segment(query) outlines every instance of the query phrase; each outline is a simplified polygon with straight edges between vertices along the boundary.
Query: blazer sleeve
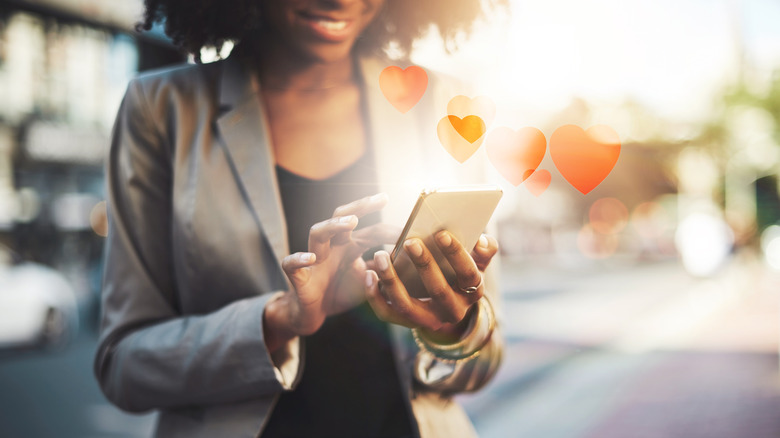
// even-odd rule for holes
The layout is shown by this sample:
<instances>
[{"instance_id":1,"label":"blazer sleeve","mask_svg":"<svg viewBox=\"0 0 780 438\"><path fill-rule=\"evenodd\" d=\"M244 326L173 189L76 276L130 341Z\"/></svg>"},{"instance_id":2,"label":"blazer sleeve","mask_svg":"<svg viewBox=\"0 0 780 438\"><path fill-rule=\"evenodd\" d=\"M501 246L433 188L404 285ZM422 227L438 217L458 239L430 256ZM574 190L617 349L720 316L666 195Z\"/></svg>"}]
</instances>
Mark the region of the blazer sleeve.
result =
<instances>
[{"instance_id":1,"label":"blazer sleeve","mask_svg":"<svg viewBox=\"0 0 780 438\"><path fill-rule=\"evenodd\" d=\"M293 345L272 359L264 343L262 318L265 306L276 294L268 294L236 301L212 313L200 315L181 315L178 306L172 259L172 150L161 129L150 116L149 105L144 99L142 83L135 79L130 84L120 108L114 128L107 165L107 178L109 231L105 247L101 329L94 370L102 390L109 400L124 410L136 412L180 406L234 402L254 398L271 396L291 386L274 363L284 363L288 371L291 363L297 369Z\"/></svg>"}]
</instances>

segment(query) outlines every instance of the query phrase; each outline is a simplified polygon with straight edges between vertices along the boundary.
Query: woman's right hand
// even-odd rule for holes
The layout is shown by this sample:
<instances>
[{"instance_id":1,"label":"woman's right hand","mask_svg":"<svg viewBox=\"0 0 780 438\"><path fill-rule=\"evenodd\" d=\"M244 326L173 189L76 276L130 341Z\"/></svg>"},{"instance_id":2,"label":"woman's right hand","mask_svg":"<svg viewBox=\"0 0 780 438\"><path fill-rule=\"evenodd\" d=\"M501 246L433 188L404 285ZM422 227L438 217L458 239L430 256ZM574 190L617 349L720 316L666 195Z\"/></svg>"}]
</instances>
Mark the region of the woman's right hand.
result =
<instances>
[{"instance_id":1,"label":"woman's right hand","mask_svg":"<svg viewBox=\"0 0 780 438\"><path fill-rule=\"evenodd\" d=\"M311 227L309 235L308 252L291 254L283 259L282 266L292 285L292 289L276 300L269 302L264 314L264 328L266 344L269 351L273 351L294 337L309 335L317 331L328 316L348 310L364 300L364 284L366 265L361 256L369 247L392 242L396 231L379 224L353 232L361 216L381 210L387 202L387 196L381 194L368 197L337 208L332 217Z\"/></svg>"}]
</instances>

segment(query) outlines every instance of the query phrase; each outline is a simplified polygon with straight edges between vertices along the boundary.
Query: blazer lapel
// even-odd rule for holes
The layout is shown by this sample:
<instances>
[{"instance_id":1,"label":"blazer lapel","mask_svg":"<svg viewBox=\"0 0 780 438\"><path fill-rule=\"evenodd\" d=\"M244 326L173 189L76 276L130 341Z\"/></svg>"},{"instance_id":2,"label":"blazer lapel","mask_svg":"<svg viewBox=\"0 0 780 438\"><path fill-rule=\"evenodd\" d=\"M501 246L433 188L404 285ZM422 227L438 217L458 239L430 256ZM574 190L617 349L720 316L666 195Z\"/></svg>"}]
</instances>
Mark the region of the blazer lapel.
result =
<instances>
[{"instance_id":1,"label":"blazer lapel","mask_svg":"<svg viewBox=\"0 0 780 438\"><path fill-rule=\"evenodd\" d=\"M287 230L276 177L275 162L269 134L259 98L259 85L249 70L242 67L238 61L229 58L223 62L223 69L219 86L219 99L221 114L217 121L220 135L232 162L234 175L256 218L278 263L288 254Z\"/></svg>"}]
</instances>

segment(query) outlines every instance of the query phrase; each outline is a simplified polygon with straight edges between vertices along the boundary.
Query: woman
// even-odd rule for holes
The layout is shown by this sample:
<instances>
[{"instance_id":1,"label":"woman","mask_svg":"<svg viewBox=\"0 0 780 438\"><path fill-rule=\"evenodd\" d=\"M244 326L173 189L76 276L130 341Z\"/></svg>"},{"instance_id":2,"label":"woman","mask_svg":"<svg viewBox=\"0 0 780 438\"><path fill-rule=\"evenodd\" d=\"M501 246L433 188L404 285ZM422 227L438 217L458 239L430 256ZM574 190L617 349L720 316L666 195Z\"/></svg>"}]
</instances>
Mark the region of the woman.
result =
<instances>
[{"instance_id":1,"label":"woman","mask_svg":"<svg viewBox=\"0 0 780 438\"><path fill-rule=\"evenodd\" d=\"M417 108L404 117L389 108L375 86L380 69L390 64L373 56L391 40L404 50L433 21L448 35L468 25L478 11L478 3L464 0L460 17L448 1L448 21L414 3L377 0L248 0L235 2L147 0L144 27L165 18L167 34L196 56L201 47L231 40L239 42L228 60L147 74L131 82L117 117L108 164L109 221L103 299L103 317L95 371L105 395L127 411L161 410L156 436L208 437L221 436L332 436L381 437L470 435L474 431L449 394L480 388L493 375L500 360L501 345L487 295L496 292L481 276L497 251L495 239L484 236L474 250L464 248L445 231L436 239L458 274L457 285L448 285L423 243L414 238L404 246L418 266L432 301L414 300L396 276L385 251L377 251L367 263L360 256L373 246L394 242L386 227L377 223L380 210L384 222L400 225L412 206L398 200L416 195L427 179L445 181L426 164L444 151L430 146L429 132L435 132L434 101L441 88L434 80ZM479 174L472 165L449 172L456 177Z\"/></svg>"}]
</instances>

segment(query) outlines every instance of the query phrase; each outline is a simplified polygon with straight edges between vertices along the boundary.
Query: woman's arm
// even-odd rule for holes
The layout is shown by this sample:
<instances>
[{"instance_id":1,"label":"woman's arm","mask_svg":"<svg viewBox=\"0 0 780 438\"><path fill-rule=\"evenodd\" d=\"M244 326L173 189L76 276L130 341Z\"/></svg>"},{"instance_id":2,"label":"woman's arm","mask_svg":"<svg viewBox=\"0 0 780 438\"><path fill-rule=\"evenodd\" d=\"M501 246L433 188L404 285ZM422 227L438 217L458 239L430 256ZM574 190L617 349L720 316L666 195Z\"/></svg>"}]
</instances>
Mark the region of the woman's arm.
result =
<instances>
[{"instance_id":1,"label":"woman's arm","mask_svg":"<svg viewBox=\"0 0 780 438\"><path fill-rule=\"evenodd\" d=\"M106 244L100 340L95 360L95 373L106 396L120 408L136 412L176 406L232 402L275 394L291 386L298 367L293 344L272 356L265 346L262 319L265 306L276 294L268 294L234 302L212 313L194 316L181 316L178 300L179 287L174 280L172 256L172 153L163 131L151 117L141 81L133 81L129 86L116 120L107 166L109 233Z\"/></svg>"},{"instance_id":2,"label":"woman's arm","mask_svg":"<svg viewBox=\"0 0 780 438\"><path fill-rule=\"evenodd\" d=\"M394 269L386 252L378 252L375 256L377 270L367 275L366 293L370 303L381 319L411 328L418 349L412 375L423 387L445 394L477 390L489 381L498 369L502 355L502 343L493 306L497 301L497 290L492 271L488 266L499 248L496 240L491 237L483 236L471 255L447 232L437 234L436 243L456 273L458 286L449 285L432 255L419 239L411 239L405 243L404 248L419 272L430 299L420 300L410 296ZM472 291L461 290L471 287Z\"/></svg>"}]
</instances>

